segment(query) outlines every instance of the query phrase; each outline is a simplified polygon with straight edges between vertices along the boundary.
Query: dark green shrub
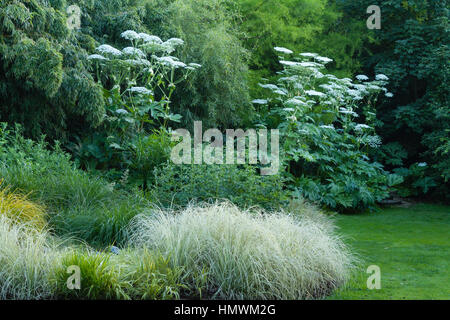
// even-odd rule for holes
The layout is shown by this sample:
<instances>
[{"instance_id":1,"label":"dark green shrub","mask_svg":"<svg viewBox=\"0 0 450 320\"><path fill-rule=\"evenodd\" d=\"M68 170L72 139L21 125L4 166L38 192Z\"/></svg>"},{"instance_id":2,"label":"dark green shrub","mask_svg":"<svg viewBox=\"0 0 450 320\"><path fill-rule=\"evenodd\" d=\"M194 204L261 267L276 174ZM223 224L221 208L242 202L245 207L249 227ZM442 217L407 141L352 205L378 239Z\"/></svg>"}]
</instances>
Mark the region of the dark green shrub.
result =
<instances>
[{"instance_id":1,"label":"dark green shrub","mask_svg":"<svg viewBox=\"0 0 450 320\"><path fill-rule=\"evenodd\" d=\"M287 200L287 196L283 189L283 179L280 175L268 176L262 176L258 174L256 168L251 166L223 165L180 165L168 164L154 170L154 185L150 191L150 196L153 201L164 206L187 206L191 200L201 202L219 199L227 199L240 207L245 208L253 206L259 206L269 209L274 209L279 208L284 201Z\"/></svg>"},{"instance_id":2,"label":"dark green shrub","mask_svg":"<svg viewBox=\"0 0 450 320\"><path fill-rule=\"evenodd\" d=\"M389 159L396 156L392 153L385 163L389 169L397 169L403 172L408 168L410 172L405 188L410 188L409 192L404 189L402 193L406 194L431 197L449 201L450 187L448 170L450 162L450 153L446 152L450 129L450 79L450 59L448 23L450 16L449 1L441 1L407 0L409 1L388 0L380 2L382 13L382 33L378 30L368 31L369 38L364 47L369 49L364 55L364 68L368 73L381 72L387 75L391 80L389 90L394 93L394 98L382 101L377 108L381 125L378 131L385 142L399 144L407 155L401 163L392 163ZM368 16L362 9L374 4L372 0L356 0L354 1L342 1L345 21L349 24L358 23L362 25ZM423 162L428 165L417 172L417 166Z\"/></svg>"}]
</instances>

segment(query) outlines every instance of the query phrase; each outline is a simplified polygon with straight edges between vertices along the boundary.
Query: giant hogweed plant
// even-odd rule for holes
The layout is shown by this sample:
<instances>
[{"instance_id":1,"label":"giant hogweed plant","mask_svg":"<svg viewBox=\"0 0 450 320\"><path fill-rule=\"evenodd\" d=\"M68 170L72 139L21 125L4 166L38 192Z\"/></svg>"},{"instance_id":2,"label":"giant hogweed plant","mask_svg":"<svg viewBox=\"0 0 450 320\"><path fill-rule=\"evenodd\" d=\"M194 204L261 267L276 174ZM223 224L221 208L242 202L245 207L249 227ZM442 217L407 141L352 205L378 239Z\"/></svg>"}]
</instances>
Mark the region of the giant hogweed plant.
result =
<instances>
[{"instance_id":1,"label":"giant hogweed plant","mask_svg":"<svg viewBox=\"0 0 450 320\"><path fill-rule=\"evenodd\" d=\"M386 173L381 164L371 161L369 157L371 150L381 145L381 140L375 132L376 120L375 105L381 94L389 98L393 95L385 89L388 79L385 75L380 74L371 82L366 75L359 75L356 82L346 78L341 79L326 73L326 65L333 60L314 53L303 53L290 59L285 58L294 54L291 50L277 47L283 69L279 74L277 84L264 83L259 85L271 91L270 98L253 100L255 104L259 104L262 112L261 121L262 125L280 129L282 140L281 160L284 165L295 194L323 204L334 209L360 209L373 206L377 202L389 196L389 187L399 182L399 177Z\"/></svg>"},{"instance_id":2,"label":"giant hogweed plant","mask_svg":"<svg viewBox=\"0 0 450 320\"><path fill-rule=\"evenodd\" d=\"M178 83L187 79L189 75L201 66L195 63L186 64L170 54L184 44L183 40L176 38L172 38L164 42L156 36L129 30L121 34L122 38L130 41L130 45L121 50L115 48L107 44L103 44L96 48L97 53L91 55L87 58L92 61L92 71L104 88L105 106L107 112L101 130L96 134L89 137L90 141L85 149L78 147L79 155L87 155L87 159L95 159L93 165L85 162L85 166L105 168L117 168L121 170L131 169L138 174L144 188L147 189L147 179L152 168L168 159L170 152L170 123L181 121L181 116L172 113L170 108L171 98Z\"/></svg>"}]
</instances>

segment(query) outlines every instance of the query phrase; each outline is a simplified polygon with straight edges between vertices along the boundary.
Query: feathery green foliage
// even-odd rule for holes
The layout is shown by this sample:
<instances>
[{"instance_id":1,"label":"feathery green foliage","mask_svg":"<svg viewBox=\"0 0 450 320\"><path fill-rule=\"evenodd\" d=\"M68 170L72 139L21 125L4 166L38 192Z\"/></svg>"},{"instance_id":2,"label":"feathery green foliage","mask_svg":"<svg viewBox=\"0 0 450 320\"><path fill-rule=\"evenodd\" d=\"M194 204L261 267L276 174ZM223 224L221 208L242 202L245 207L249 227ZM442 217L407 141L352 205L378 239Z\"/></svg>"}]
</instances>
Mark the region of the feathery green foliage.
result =
<instances>
[{"instance_id":1,"label":"feathery green foliage","mask_svg":"<svg viewBox=\"0 0 450 320\"><path fill-rule=\"evenodd\" d=\"M26 134L36 137L45 132L49 137L67 140L71 133L78 132L94 127L100 123L104 114L104 109L101 88L94 81L89 71L89 64L86 59L87 53L82 43L86 36L67 29L64 1L58 3L38 0L23 1L7 0L0 3L0 119L24 124Z\"/></svg>"}]
</instances>

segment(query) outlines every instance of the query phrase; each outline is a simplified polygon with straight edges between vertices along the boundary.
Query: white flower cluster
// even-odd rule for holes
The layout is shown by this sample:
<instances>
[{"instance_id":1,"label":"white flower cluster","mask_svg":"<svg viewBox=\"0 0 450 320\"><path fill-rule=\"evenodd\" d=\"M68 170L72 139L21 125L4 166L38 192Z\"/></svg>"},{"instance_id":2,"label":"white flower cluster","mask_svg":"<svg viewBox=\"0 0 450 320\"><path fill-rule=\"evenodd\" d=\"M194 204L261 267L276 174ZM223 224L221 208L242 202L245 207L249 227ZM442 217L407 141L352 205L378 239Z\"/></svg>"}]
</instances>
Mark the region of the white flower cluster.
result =
<instances>
[{"instance_id":1,"label":"white flower cluster","mask_svg":"<svg viewBox=\"0 0 450 320\"><path fill-rule=\"evenodd\" d=\"M355 126L355 130L359 132L364 130L367 129L373 129L373 128L365 124L358 124Z\"/></svg>"},{"instance_id":2,"label":"white flower cluster","mask_svg":"<svg viewBox=\"0 0 450 320\"><path fill-rule=\"evenodd\" d=\"M137 56L141 58L144 58L146 55L140 49L133 47L127 47L122 50L122 51L124 54L133 56Z\"/></svg>"},{"instance_id":3,"label":"white flower cluster","mask_svg":"<svg viewBox=\"0 0 450 320\"><path fill-rule=\"evenodd\" d=\"M138 33L132 30L128 30L122 33L121 32L121 37L126 39L132 41L140 39L140 37Z\"/></svg>"},{"instance_id":4,"label":"white flower cluster","mask_svg":"<svg viewBox=\"0 0 450 320\"><path fill-rule=\"evenodd\" d=\"M310 96L314 96L321 97L327 96L323 93L318 91L312 90L309 90L305 91L306 94Z\"/></svg>"},{"instance_id":5,"label":"white flower cluster","mask_svg":"<svg viewBox=\"0 0 450 320\"><path fill-rule=\"evenodd\" d=\"M376 80L381 81L388 81L389 79L386 75L382 74L378 74L377 76L376 74Z\"/></svg>"},{"instance_id":6,"label":"white flower cluster","mask_svg":"<svg viewBox=\"0 0 450 320\"><path fill-rule=\"evenodd\" d=\"M119 50L109 45L105 44L98 46L96 50L102 54L104 55L121 56L123 53Z\"/></svg>"},{"instance_id":7,"label":"white flower cluster","mask_svg":"<svg viewBox=\"0 0 450 320\"><path fill-rule=\"evenodd\" d=\"M132 87L126 90L133 93L135 93L147 95L153 95L153 91L144 87Z\"/></svg>"},{"instance_id":8,"label":"white flower cluster","mask_svg":"<svg viewBox=\"0 0 450 320\"><path fill-rule=\"evenodd\" d=\"M184 68L188 66L185 63L178 61L178 59L174 57L169 56L165 56L163 57L159 57L155 58L163 65L172 68Z\"/></svg>"},{"instance_id":9,"label":"white flower cluster","mask_svg":"<svg viewBox=\"0 0 450 320\"><path fill-rule=\"evenodd\" d=\"M365 75L357 75L356 78L360 81L367 81L370 79Z\"/></svg>"},{"instance_id":10,"label":"white flower cluster","mask_svg":"<svg viewBox=\"0 0 450 320\"><path fill-rule=\"evenodd\" d=\"M178 38L171 38L164 42L159 37L145 33L138 33L132 30L128 30L121 33L121 37L131 41L135 41L132 46L125 48L121 51L111 46L106 44L99 46L96 50L99 54L95 54L88 56L88 60L110 60L107 58L116 58L125 56L126 58L125 62L132 66L144 66L149 73L154 74L152 63L147 59L147 54L151 53L162 52L168 54L174 51L176 47L183 45L184 41ZM161 57L152 54L152 59L162 66L175 69L178 68L183 68L187 70L195 70L201 68L201 65L196 63L189 63L188 65L176 58L168 55Z\"/></svg>"},{"instance_id":11,"label":"white flower cluster","mask_svg":"<svg viewBox=\"0 0 450 320\"><path fill-rule=\"evenodd\" d=\"M275 47L274 50L280 53L287 54L292 54L293 52L293 51L283 47Z\"/></svg>"},{"instance_id":12,"label":"white flower cluster","mask_svg":"<svg viewBox=\"0 0 450 320\"><path fill-rule=\"evenodd\" d=\"M345 108L340 108L339 112L343 114L351 115L355 117L358 117L358 114L352 110Z\"/></svg>"},{"instance_id":13,"label":"white flower cluster","mask_svg":"<svg viewBox=\"0 0 450 320\"><path fill-rule=\"evenodd\" d=\"M262 99L256 99L251 102L255 104L266 105L268 102L268 100Z\"/></svg>"},{"instance_id":14,"label":"white flower cluster","mask_svg":"<svg viewBox=\"0 0 450 320\"><path fill-rule=\"evenodd\" d=\"M89 55L88 58L90 60L110 60L105 57L101 55L97 54L91 54L93 55Z\"/></svg>"}]
</instances>

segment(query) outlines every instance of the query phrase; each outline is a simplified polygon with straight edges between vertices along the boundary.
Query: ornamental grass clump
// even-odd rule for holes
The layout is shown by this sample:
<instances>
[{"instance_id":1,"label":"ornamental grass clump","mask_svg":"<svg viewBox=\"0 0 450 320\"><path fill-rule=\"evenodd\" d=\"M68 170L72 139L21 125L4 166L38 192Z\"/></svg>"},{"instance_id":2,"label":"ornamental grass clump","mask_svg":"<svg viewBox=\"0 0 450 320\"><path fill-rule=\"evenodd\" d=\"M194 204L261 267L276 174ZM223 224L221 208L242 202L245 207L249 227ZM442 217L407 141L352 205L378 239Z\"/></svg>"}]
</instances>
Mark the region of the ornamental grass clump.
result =
<instances>
[{"instance_id":1,"label":"ornamental grass clump","mask_svg":"<svg viewBox=\"0 0 450 320\"><path fill-rule=\"evenodd\" d=\"M11 191L9 187L2 187L2 180L0 180L0 216L3 215L18 223L25 223L33 226L39 229L44 228L46 224L45 211L43 207L39 205L28 200L26 196Z\"/></svg>"},{"instance_id":2,"label":"ornamental grass clump","mask_svg":"<svg viewBox=\"0 0 450 320\"><path fill-rule=\"evenodd\" d=\"M158 251L169 258L173 267L184 268L186 284L195 287L194 283L198 283L197 276L207 274L205 293L212 298L225 299L310 299L324 297L343 284L349 277L352 269L353 259L346 247L334 233L330 223L322 219L311 218L307 215L279 213L267 213L259 211L242 211L228 203L217 204L197 207L189 207L181 212L156 212L151 215L141 215L136 217L130 227L130 241L132 245Z\"/></svg>"},{"instance_id":3,"label":"ornamental grass clump","mask_svg":"<svg viewBox=\"0 0 450 320\"><path fill-rule=\"evenodd\" d=\"M0 214L0 300L8 299L21 300L34 300L51 298L54 291L50 281L52 271L58 260L57 252L47 240L47 233L43 230L38 230L30 225L18 223L7 216Z\"/></svg>"}]
</instances>

